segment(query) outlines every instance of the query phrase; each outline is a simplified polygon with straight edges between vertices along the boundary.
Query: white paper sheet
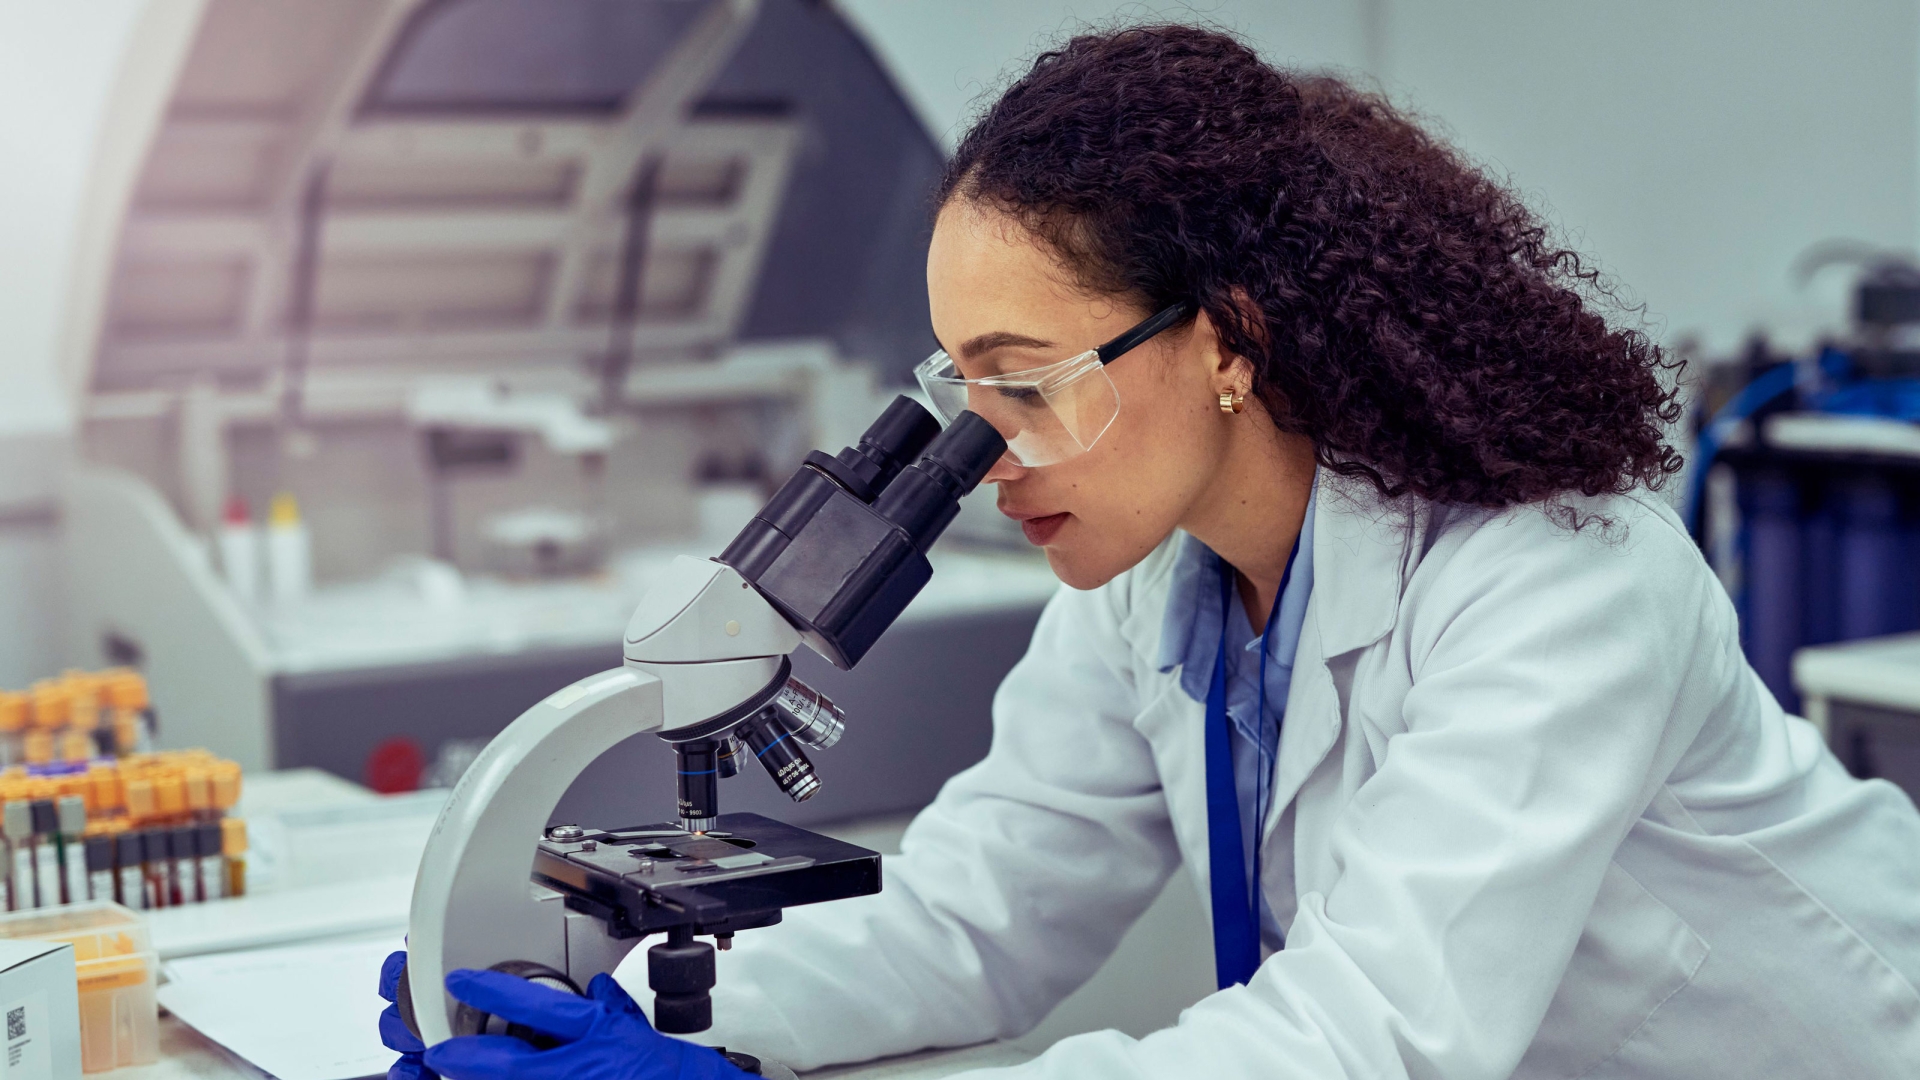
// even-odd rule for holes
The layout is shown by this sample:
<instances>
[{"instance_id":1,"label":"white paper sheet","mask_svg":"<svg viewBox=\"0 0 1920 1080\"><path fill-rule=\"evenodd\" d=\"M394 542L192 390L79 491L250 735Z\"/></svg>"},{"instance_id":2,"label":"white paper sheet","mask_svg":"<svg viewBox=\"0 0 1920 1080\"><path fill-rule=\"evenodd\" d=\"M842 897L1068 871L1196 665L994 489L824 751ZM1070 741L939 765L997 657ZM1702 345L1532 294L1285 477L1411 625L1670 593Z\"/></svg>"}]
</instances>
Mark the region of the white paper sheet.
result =
<instances>
[{"instance_id":1,"label":"white paper sheet","mask_svg":"<svg viewBox=\"0 0 1920 1080\"><path fill-rule=\"evenodd\" d=\"M385 931L397 939L405 930L410 907L414 874L404 874L309 887L146 911L154 947L163 960L337 938L346 935L368 936Z\"/></svg>"},{"instance_id":2,"label":"white paper sheet","mask_svg":"<svg viewBox=\"0 0 1920 1080\"><path fill-rule=\"evenodd\" d=\"M376 1023L386 1004L377 994L378 973L384 957L401 946L398 940L313 944L178 959L167 966L170 982L158 990L160 1003L188 1025L279 1080L344 1080L383 1075L397 1056L381 1044Z\"/></svg>"}]
</instances>

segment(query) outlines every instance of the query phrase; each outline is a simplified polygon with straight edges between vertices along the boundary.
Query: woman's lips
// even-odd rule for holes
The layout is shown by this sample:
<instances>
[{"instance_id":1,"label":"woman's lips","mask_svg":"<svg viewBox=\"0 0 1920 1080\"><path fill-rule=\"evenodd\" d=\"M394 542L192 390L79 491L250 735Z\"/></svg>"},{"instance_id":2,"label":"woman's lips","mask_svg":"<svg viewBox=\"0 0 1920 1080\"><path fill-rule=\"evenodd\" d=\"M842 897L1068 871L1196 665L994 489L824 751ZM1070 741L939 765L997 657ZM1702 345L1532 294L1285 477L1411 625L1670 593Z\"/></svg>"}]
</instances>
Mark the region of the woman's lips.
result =
<instances>
[{"instance_id":1,"label":"woman's lips","mask_svg":"<svg viewBox=\"0 0 1920 1080\"><path fill-rule=\"evenodd\" d=\"M1045 546L1058 532L1070 515L1064 512L1040 517L1022 519L1021 524L1024 534L1031 543L1037 546Z\"/></svg>"}]
</instances>

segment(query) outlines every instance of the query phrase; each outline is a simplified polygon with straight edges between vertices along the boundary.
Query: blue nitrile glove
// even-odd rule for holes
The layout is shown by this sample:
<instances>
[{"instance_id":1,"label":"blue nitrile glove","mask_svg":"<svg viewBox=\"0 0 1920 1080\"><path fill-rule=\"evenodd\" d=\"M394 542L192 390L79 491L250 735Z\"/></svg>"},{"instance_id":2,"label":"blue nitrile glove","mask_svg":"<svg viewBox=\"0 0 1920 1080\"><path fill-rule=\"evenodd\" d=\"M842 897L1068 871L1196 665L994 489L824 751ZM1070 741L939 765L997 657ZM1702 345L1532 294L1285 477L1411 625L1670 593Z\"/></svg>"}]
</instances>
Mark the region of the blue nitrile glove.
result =
<instances>
[{"instance_id":1,"label":"blue nitrile glove","mask_svg":"<svg viewBox=\"0 0 1920 1080\"><path fill-rule=\"evenodd\" d=\"M447 974L445 987L456 998L482 1011L560 1039L561 1045L542 1051L513 1036L492 1035L456 1037L427 1049L426 1065L456 1080L754 1080L712 1049L655 1032L637 1005L609 974L595 975L584 998L499 972L464 969Z\"/></svg>"},{"instance_id":2,"label":"blue nitrile glove","mask_svg":"<svg viewBox=\"0 0 1920 1080\"><path fill-rule=\"evenodd\" d=\"M424 1064L422 1055L425 1048L420 1039L409 1030L400 1015L396 1004L398 980L405 967L407 955L404 950L391 953L383 963L379 983L379 995L390 1003L380 1016L379 1027L383 1044L402 1055L389 1069L388 1080L437 1080L437 1075Z\"/></svg>"}]
</instances>

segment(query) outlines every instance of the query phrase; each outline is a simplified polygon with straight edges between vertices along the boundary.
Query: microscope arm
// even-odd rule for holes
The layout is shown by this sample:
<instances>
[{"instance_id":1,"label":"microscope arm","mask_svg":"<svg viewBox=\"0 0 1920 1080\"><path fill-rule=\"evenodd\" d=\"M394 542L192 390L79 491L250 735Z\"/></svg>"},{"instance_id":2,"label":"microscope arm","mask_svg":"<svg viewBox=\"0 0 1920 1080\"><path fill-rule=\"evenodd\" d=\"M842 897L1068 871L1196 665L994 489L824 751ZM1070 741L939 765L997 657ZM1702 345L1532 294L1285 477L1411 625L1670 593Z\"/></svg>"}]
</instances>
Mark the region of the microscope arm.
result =
<instances>
[{"instance_id":1,"label":"microscope arm","mask_svg":"<svg viewBox=\"0 0 1920 1080\"><path fill-rule=\"evenodd\" d=\"M661 681L643 672L622 667L594 675L559 690L525 712L489 744L456 786L426 847L416 881L409 921L407 988L413 1019L424 1042L431 1046L451 1037L456 1002L444 990L444 975L458 968L486 968L505 960L530 960L569 973L565 914L559 896L529 883L530 839L540 835L559 800L581 770L619 742L658 724L662 712Z\"/></svg>"}]
</instances>

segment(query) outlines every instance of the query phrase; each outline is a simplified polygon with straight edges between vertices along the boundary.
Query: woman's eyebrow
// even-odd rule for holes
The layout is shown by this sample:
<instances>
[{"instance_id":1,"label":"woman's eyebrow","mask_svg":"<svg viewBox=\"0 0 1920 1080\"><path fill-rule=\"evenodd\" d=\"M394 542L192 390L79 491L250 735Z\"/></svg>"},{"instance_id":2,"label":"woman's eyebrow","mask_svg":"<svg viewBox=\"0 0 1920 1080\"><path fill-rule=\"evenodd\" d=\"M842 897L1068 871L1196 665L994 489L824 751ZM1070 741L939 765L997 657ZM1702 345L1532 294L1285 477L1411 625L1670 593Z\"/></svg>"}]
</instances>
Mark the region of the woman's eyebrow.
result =
<instances>
[{"instance_id":1,"label":"woman's eyebrow","mask_svg":"<svg viewBox=\"0 0 1920 1080\"><path fill-rule=\"evenodd\" d=\"M971 338L962 344L959 356L970 359L996 349L1008 347L1033 348L1050 348L1055 343L1041 339L1005 331L994 331Z\"/></svg>"}]
</instances>

